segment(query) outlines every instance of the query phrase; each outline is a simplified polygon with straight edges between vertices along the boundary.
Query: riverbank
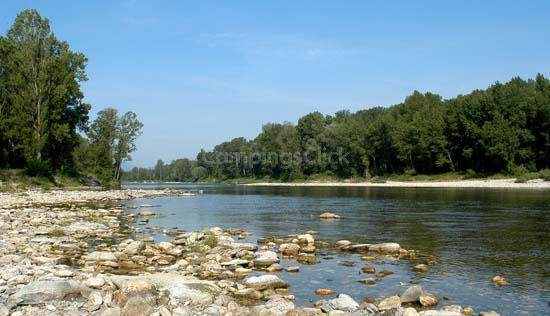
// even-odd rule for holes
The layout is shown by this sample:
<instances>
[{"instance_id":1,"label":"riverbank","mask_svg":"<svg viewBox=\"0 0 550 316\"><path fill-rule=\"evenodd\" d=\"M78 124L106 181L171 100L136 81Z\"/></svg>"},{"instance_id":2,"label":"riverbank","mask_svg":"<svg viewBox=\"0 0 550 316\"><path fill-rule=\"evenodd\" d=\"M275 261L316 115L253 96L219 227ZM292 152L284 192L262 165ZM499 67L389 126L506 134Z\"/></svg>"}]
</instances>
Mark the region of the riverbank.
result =
<instances>
[{"instance_id":1,"label":"riverbank","mask_svg":"<svg viewBox=\"0 0 550 316\"><path fill-rule=\"evenodd\" d=\"M248 186L266 186L299 187L303 186L320 187L390 187L413 188L500 188L523 189L550 189L550 181L536 180L528 181L524 183L517 183L515 178L509 179L494 179L472 180L440 181L399 181L371 182L290 182L286 183L276 182L269 182L242 184Z\"/></svg>"},{"instance_id":2,"label":"riverbank","mask_svg":"<svg viewBox=\"0 0 550 316\"><path fill-rule=\"evenodd\" d=\"M365 264L356 280L366 286L375 284L392 273L391 266L373 268L372 261L387 262L412 259L417 253L413 250L408 250L395 243L373 244L358 244L345 240L330 244L316 239L316 231L306 231L299 235L264 238L258 235L256 243L239 242L235 240L250 238L250 233L237 229L206 228L200 231L186 232L170 227L160 228L171 240L157 243L150 237L136 234L139 230L134 223L146 222L156 215L151 205L141 205L138 213L130 214L117 201L139 198L181 195L191 198L186 192L174 190L123 190L119 191L30 191L0 194L0 228L3 233L0 237L0 316L11 315L273 315L459 315L471 313L470 309L455 305L445 307L438 296L424 291L419 286L411 284L399 295L387 297L369 297L363 302L357 302L343 293L334 293L327 284L320 284L316 292L320 299L311 306L295 306L291 285L276 275L282 269L299 274L300 266L316 264L320 259L322 249L329 248L346 253L360 255ZM413 267L417 273L429 273L430 262ZM336 215L327 219L326 214L318 220L339 220ZM292 265L282 266L282 257L291 261ZM349 266L350 262L342 260L341 265Z\"/></svg>"}]
</instances>

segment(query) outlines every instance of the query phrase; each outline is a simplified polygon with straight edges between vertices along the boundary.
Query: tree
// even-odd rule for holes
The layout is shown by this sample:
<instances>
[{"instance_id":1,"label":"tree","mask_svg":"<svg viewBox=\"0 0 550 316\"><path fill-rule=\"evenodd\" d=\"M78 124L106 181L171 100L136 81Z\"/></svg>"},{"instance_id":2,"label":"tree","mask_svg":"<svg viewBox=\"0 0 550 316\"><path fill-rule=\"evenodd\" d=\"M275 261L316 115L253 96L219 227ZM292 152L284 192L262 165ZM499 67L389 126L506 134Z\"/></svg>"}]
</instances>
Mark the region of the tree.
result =
<instances>
[{"instance_id":1,"label":"tree","mask_svg":"<svg viewBox=\"0 0 550 316\"><path fill-rule=\"evenodd\" d=\"M118 182L120 181L121 173L121 166L124 161L129 161L133 158L129 155L136 150L135 140L141 135L143 124L137 119L137 115L133 112L127 112L117 121L116 130L116 141L114 149L114 179Z\"/></svg>"},{"instance_id":2,"label":"tree","mask_svg":"<svg viewBox=\"0 0 550 316\"><path fill-rule=\"evenodd\" d=\"M10 116L6 121L8 130L7 135L15 145L15 149L21 148L26 160L46 161L56 169L73 165L72 152L79 143L77 128L84 129L87 122L90 106L82 102L83 97L79 83L87 79L85 74L86 58L83 54L72 52L66 42L59 41L51 31L48 19L43 19L36 10L24 10L17 16L13 25L8 32L7 39L13 47L9 55L10 63L3 71L4 80L9 92L3 101L9 105Z\"/></svg>"}]
</instances>

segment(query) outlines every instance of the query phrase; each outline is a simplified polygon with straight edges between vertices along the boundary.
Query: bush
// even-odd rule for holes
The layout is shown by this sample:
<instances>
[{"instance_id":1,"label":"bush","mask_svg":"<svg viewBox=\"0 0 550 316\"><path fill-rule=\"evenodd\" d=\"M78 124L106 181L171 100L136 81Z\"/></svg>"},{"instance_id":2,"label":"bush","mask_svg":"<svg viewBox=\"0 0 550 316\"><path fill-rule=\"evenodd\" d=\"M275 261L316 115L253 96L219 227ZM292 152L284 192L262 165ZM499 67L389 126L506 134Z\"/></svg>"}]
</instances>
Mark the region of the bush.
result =
<instances>
[{"instance_id":1,"label":"bush","mask_svg":"<svg viewBox=\"0 0 550 316\"><path fill-rule=\"evenodd\" d=\"M28 176L35 177L45 177L49 178L52 174L52 170L51 166L48 162L44 161L33 160L29 160L26 166L25 171Z\"/></svg>"}]
</instances>

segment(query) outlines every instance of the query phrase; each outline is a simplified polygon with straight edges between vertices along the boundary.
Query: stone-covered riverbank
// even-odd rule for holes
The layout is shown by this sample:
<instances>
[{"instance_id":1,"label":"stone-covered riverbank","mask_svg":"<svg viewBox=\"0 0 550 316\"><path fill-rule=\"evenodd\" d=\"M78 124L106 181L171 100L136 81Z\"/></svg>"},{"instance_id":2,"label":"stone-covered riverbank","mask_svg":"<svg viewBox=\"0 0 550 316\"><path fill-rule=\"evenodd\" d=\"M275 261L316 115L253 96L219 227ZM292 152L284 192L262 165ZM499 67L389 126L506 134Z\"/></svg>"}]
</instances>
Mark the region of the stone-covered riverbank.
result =
<instances>
[{"instance_id":1,"label":"stone-covered riverbank","mask_svg":"<svg viewBox=\"0 0 550 316\"><path fill-rule=\"evenodd\" d=\"M343 293L332 299L323 300L323 295L334 294L330 288L319 288L316 292L320 299L311 306L295 306L291 286L276 273L283 270L299 273L300 265L318 263L319 248L327 247L362 254L365 265L357 281L371 285L392 272L387 270L378 271L368 264L373 258L384 257L395 261L416 255L414 251L404 249L396 243L374 244L357 244L343 240L331 245L315 239L316 232L311 231L298 235L275 238L259 238L257 243L237 242L250 234L238 229L209 228L194 232L166 230L173 237L170 242L155 243L151 237L135 237L131 222L144 221L156 214L146 211L133 216L112 202L129 199L189 193L170 190L123 190L119 191L65 191L4 193L0 195L0 315L264 315L428 315L451 316L474 314L471 309L455 305L447 306L436 295L424 292L421 287L412 285L399 295L383 298L368 298L363 302L357 302ZM282 257L295 261L295 265L283 267L280 263ZM423 273L429 270L429 265L419 265L414 268ZM497 315L493 312L476 314Z\"/></svg>"}]
</instances>

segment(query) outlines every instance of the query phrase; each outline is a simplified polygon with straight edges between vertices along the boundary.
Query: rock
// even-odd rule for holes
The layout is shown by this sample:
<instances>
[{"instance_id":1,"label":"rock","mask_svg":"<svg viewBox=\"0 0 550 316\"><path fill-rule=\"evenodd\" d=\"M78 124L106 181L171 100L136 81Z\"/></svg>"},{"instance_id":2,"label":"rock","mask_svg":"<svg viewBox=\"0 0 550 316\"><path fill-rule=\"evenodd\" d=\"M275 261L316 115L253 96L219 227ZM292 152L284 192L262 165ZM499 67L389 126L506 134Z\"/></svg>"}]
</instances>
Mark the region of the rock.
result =
<instances>
[{"instance_id":1,"label":"rock","mask_svg":"<svg viewBox=\"0 0 550 316\"><path fill-rule=\"evenodd\" d=\"M427 307L432 307L436 306L439 302L439 298L436 298L438 297L434 295L429 293L422 293L424 294L419 297L419 300L422 306Z\"/></svg>"},{"instance_id":2,"label":"rock","mask_svg":"<svg viewBox=\"0 0 550 316\"><path fill-rule=\"evenodd\" d=\"M494 284L498 286L505 286L509 285L509 283L504 277L500 276L496 276L492 278L493 285Z\"/></svg>"},{"instance_id":3,"label":"rock","mask_svg":"<svg viewBox=\"0 0 550 316\"><path fill-rule=\"evenodd\" d=\"M101 309L98 311L92 314L92 316L119 316L121 315L121 311L120 307L116 306L115 307L107 308L106 307Z\"/></svg>"},{"instance_id":4,"label":"rock","mask_svg":"<svg viewBox=\"0 0 550 316\"><path fill-rule=\"evenodd\" d=\"M124 307L122 311L122 316L150 316L154 309L154 303L147 298L139 295L130 297L128 301Z\"/></svg>"},{"instance_id":5,"label":"rock","mask_svg":"<svg viewBox=\"0 0 550 316\"><path fill-rule=\"evenodd\" d=\"M134 277L130 276L119 276L115 275L111 276L111 280L117 287L121 288L125 282L132 280L141 280L155 285L159 289L168 291L172 299L183 302L189 302L190 305L207 305L212 303L214 297L218 296L221 291L221 289L212 282L210 281L199 280L195 278L181 275L177 273L169 272L171 273L158 273L147 275Z\"/></svg>"},{"instance_id":6,"label":"rock","mask_svg":"<svg viewBox=\"0 0 550 316\"><path fill-rule=\"evenodd\" d=\"M480 314L478 315L483 316L500 316L497 312L493 311L490 311L486 312L480 312Z\"/></svg>"},{"instance_id":7,"label":"rock","mask_svg":"<svg viewBox=\"0 0 550 316\"><path fill-rule=\"evenodd\" d=\"M315 294L318 295L324 296L325 295L332 295L336 293L335 291L330 289L326 289L320 288L315 291Z\"/></svg>"},{"instance_id":8,"label":"rock","mask_svg":"<svg viewBox=\"0 0 550 316\"><path fill-rule=\"evenodd\" d=\"M402 315L403 316L417 316L421 315L414 309L415 308L409 307L405 309Z\"/></svg>"},{"instance_id":9,"label":"rock","mask_svg":"<svg viewBox=\"0 0 550 316\"><path fill-rule=\"evenodd\" d=\"M426 264L417 264L419 265L415 265L413 269L416 272L428 272L429 268Z\"/></svg>"},{"instance_id":10,"label":"rock","mask_svg":"<svg viewBox=\"0 0 550 316\"><path fill-rule=\"evenodd\" d=\"M299 243L303 244L307 244L309 245L314 244L315 241L313 236L310 234L302 234L304 235L299 235L297 236L298 240Z\"/></svg>"},{"instance_id":11,"label":"rock","mask_svg":"<svg viewBox=\"0 0 550 316\"><path fill-rule=\"evenodd\" d=\"M390 297L383 300L377 305L378 309L383 311L388 310L395 308L401 307L401 301L399 297L400 296L395 295L395 296Z\"/></svg>"},{"instance_id":12,"label":"rock","mask_svg":"<svg viewBox=\"0 0 550 316\"><path fill-rule=\"evenodd\" d=\"M298 254L300 250L300 246L296 244L290 243L284 243L279 246L279 249L283 255L290 256L294 256Z\"/></svg>"},{"instance_id":13,"label":"rock","mask_svg":"<svg viewBox=\"0 0 550 316\"><path fill-rule=\"evenodd\" d=\"M376 271L377 270L373 267L367 266L368 267L364 267L360 270L364 273L370 274L374 274Z\"/></svg>"},{"instance_id":14,"label":"rock","mask_svg":"<svg viewBox=\"0 0 550 316\"><path fill-rule=\"evenodd\" d=\"M280 260L275 252L266 250L268 251L260 251L255 253L255 256L253 260L255 266L263 267L267 267L275 263L279 263Z\"/></svg>"},{"instance_id":15,"label":"rock","mask_svg":"<svg viewBox=\"0 0 550 316\"><path fill-rule=\"evenodd\" d=\"M50 281L35 281L30 283L8 298L8 306L25 305L34 305L56 300L62 300L69 296L74 297L81 296L88 291L80 282L71 280L54 280Z\"/></svg>"},{"instance_id":16,"label":"rock","mask_svg":"<svg viewBox=\"0 0 550 316\"><path fill-rule=\"evenodd\" d=\"M345 294L341 294L336 298L330 300L326 302L321 306L321 310L327 313L332 312L330 311L337 310L347 312L356 312L359 308L359 304L349 296Z\"/></svg>"},{"instance_id":17,"label":"rock","mask_svg":"<svg viewBox=\"0 0 550 316\"><path fill-rule=\"evenodd\" d=\"M291 302L283 298L279 297L276 297L271 299L265 304L264 308L265 308L269 311L270 315L286 315L287 312L294 309L294 303Z\"/></svg>"},{"instance_id":18,"label":"rock","mask_svg":"<svg viewBox=\"0 0 550 316\"><path fill-rule=\"evenodd\" d=\"M360 280L360 282L365 284L368 285L372 285L376 284L376 280L373 278L365 278L367 279Z\"/></svg>"},{"instance_id":19,"label":"rock","mask_svg":"<svg viewBox=\"0 0 550 316\"><path fill-rule=\"evenodd\" d=\"M473 308L469 306L467 306L463 308L462 313L465 315L472 315L474 312Z\"/></svg>"},{"instance_id":20,"label":"rock","mask_svg":"<svg viewBox=\"0 0 550 316\"><path fill-rule=\"evenodd\" d=\"M323 313L320 309L314 308L297 308L288 312L287 312L286 316L321 316L324 314Z\"/></svg>"},{"instance_id":21,"label":"rock","mask_svg":"<svg viewBox=\"0 0 550 316\"><path fill-rule=\"evenodd\" d=\"M266 269L269 272L278 272L283 270L283 269L282 265L278 264L279 263L275 263L271 265Z\"/></svg>"},{"instance_id":22,"label":"rock","mask_svg":"<svg viewBox=\"0 0 550 316\"><path fill-rule=\"evenodd\" d=\"M98 291L93 291L89 294L88 299L88 304L93 308L89 311L97 310L103 302L103 298L100 292Z\"/></svg>"},{"instance_id":23,"label":"rock","mask_svg":"<svg viewBox=\"0 0 550 316\"><path fill-rule=\"evenodd\" d=\"M145 243L141 241L132 241L125 247L124 252L125 253L128 255L137 255L141 253L145 248ZM106 260L109 261L115 261L113 260Z\"/></svg>"},{"instance_id":24,"label":"rock","mask_svg":"<svg viewBox=\"0 0 550 316\"><path fill-rule=\"evenodd\" d=\"M0 303L0 316L7 316L9 315L9 311L7 307L4 304Z\"/></svg>"},{"instance_id":25,"label":"rock","mask_svg":"<svg viewBox=\"0 0 550 316\"><path fill-rule=\"evenodd\" d=\"M421 286L416 285L410 287L406 290L403 293L400 298L402 303L412 303L417 302L419 301L420 297L423 293Z\"/></svg>"},{"instance_id":26,"label":"rock","mask_svg":"<svg viewBox=\"0 0 550 316\"><path fill-rule=\"evenodd\" d=\"M96 261L103 262L101 261L112 262L117 262L118 260L114 253L110 252L99 251L95 251L87 255L87 261Z\"/></svg>"},{"instance_id":27,"label":"rock","mask_svg":"<svg viewBox=\"0 0 550 316\"><path fill-rule=\"evenodd\" d=\"M423 311L419 313L422 316L463 316L463 314L458 312L448 311L441 311L433 310L429 310L427 311Z\"/></svg>"},{"instance_id":28,"label":"rock","mask_svg":"<svg viewBox=\"0 0 550 316\"><path fill-rule=\"evenodd\" d=\"M315 264L319 262L319 261L315 255L314 254L300 253L298 257L297 256L297 261L303 264Z\"/></svg>"},{"instance_id":29,"label":"rock","mask_svg":"<svg viewBox=\"0 0 550 316\"><path fill-rule=\"evenodd\" d=\"M286 271L291 273L295 273L300 271L300 267L298 266L290 266L292 267L288 267L287 266Z\"/></svg>"},{"instance_id":30,"label":"rock","mask_svg":"<svg viewBox=\"0 0 550 316\"><path fill-rule=\"evenodd\" d=\"M281 288L286 288L289 284L275 275L263 275L259 276L254 276L246 278L243 282L245 286L258 290L274 289Z\"/></svg>"},{"instance_id":31,"label":"rock","mask_svg":"<svg viewBox=\"0 0 550 316\"><path fill-rule=\"evenodd\" d=\"M336 219L340 219L342 217L338 215L333 213L327 212L324 213L322 213L319 217L322 219L332 219L332 220Z\"/></svg>"},{"instance_id":32,"label":"rock","mask_svg":"<svg viewBox=\"0 0 550 316\"><path fill-rule=\"evenodd\" d=\"M242 289L235 292L234 295L238 297L251 299L254 300L259 300L263 298L263 294L259 291L252 288L244 288L246 289Z\"/></svg>"},{"instance_id":33,"label":"rock","mask_svg":"<svg viewBox=\"0 0 550 316\"><path fill-rule=\"evenodd\" d=\"M337 241L335 245L338 247L344 247L349 246L353 243L351 241L347 240L340 240L338 241Z\"/></svg>"},{"instance_id":34,"label":"rock","mask_svg":"<svg viewBox=\"0 0 550 316\"><path fill-rule=\"evenodd\" d=\"M86 286L93 288L98 289L104 286L105 282L104 278L102 277L92 277L87 280L85 284L86 284Z\"/></svg>"},{"instance_id":35,"label":"rock","mask_svg":"<svg viewBox=\"0 0 550 316\"><path fill-rule=\"evenodd\" d=\"M368 250L383 253L398 253L401 248L399 244L397 243L381 243L379 244L374 244L369 246Z\"/></svg>"},{"instance_id":36,"label":"rock","mask_svg":"<svg viewBox=\"0 0 550 316\"><path fill-rule=\"evenodd\" d=\"M143 211L138 214L141 216L146 217L150 217L156 215L156 213L149 211Z\"/></svg>"}]
</instances>

